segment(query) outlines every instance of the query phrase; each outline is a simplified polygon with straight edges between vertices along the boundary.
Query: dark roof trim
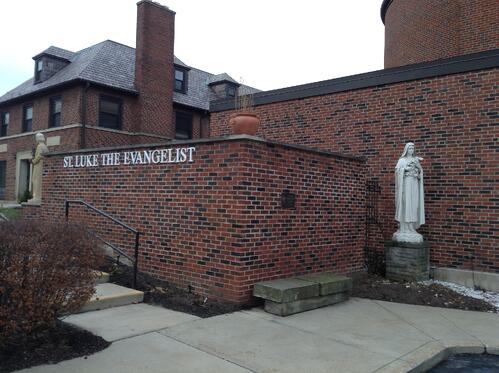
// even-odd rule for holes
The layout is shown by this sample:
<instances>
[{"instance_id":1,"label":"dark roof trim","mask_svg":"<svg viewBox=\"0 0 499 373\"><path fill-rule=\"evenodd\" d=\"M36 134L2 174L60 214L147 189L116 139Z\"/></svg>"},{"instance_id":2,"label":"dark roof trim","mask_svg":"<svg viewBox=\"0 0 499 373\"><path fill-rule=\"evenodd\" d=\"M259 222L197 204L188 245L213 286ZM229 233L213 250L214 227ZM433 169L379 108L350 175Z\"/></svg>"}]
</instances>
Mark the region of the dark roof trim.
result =
<instances>
[{"instance_id":1,"label":"dark roof trim","mask_svg":"<svg viewBox=\"0 0 499 373\"><path fill-rule=\"evenodd\" d=\"M73 154L79 154L115 151L122 150L148 148L154 148L166 146L185 146L201 144L207 144L220 142L241 141L249 141L266 144L270 146L280 146L286 148L293 149L318 154L322 156L361 162L367 161L365 157L354 156L338 153L320 150L303 146L290 144L269 140L254 136L246 135L230 135L226 136L199 139L183 140L175 140L158 143L131 145L112 147L85 149L69 151L53 152L49 153L45 156L50 157Z\"/></svg>"},{"instance_id":2,"label":"dark roof trim","mask_svg":"<svg viewBox=\"0 0 499 373\"><path fill-rule=\"evenodd\" d=\"M191 67L184 65L174 63L174 68L176 68L180 70L184 70L187 71L191 70Z\"/></svg>"},{"instance_id":3,"label":"dark roof trim","mask_svg":"<svg viewBox=\"0 0 499 373\"><path fill-rule=\"evenodd\" d=\"M202 114L209 113L208 110L193 106L177 102L174 99L173 101L173 105L174 109L177 108L181 109L179 110L184 110L195 111Z\"/></svg>"},{"instance_id":4,"label":"dark roof trim","mask_svg":"<svg viewBox=\"0 0 499 373\"><path fill-rule=\"evenodd\" d=\"M59 84L54 85L23 95L1 102L0 103L0 107L13 104L17 102L30 100L35 97L44 95L49 93L55 91L68 87L82 83L88 83L94 86L100 87L117 91L133 95L138 95L138 92L119 88L91 81L92 80L80 79L79 78L66 81Z\"/></svg>"},{"instance_id":5,"label":"dark roof trim","mask_svg":"<svg viewBox=\"0 0 499 373\"><path fill-rule=\"evenodd\" d=\"M299 99L378 86L455 74L499 67L499 49L428 62L387 69L329 80L257 93L253 94L255 106L279 102ZM224 99L210 102L210 112L216 112L234 109L234 99Z\"/></svg>"},{"instance_id":6,"label":"dark roof trim","mask_svg":"<svg viewBox=\"0 0 499 373\"><path fill-rule=\"evenodd\" d=\"M233 87L237 87L241 86L241 84L236 82L231 81L227 79L223 79L221 80L215 81L208 84L208 86L211 86L223 84L229 84L235 86Z\"/></svg>"},{"instance_id":7,"label":"dark roof trim","mask_svg":"<svg viewBox=\"0 0 499 373\"><path fill-rule=\"evenodd\" d=\"M383 2L381 6L381 12L380 10L381 16L381 18L384 25L385 23L385 21L386 13L391 4L392 4L393 0L383 0Z\"/></svg>"},{"instance_id":8,"label":"dark roof trim","mask_svg":"<svg viewBox=\"0 0 499 373\"><path fill-rule=\"evenodd\" d=\"M46 56L48 56L53 59L57 59L66 62L71 62L71 60L60 56L56 56L56 55L44 52L43 52L31 58L35 61L41 57Z\"/></svg>"}]
</instances>

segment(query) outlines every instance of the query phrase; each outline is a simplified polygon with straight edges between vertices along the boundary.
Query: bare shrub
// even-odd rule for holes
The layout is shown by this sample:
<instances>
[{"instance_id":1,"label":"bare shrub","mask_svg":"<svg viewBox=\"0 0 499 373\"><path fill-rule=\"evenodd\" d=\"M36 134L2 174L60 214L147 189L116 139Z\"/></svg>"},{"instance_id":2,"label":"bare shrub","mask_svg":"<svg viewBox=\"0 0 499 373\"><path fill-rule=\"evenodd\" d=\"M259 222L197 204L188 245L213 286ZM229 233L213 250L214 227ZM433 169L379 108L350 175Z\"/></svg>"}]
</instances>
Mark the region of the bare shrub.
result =
<instances>
[{"instance_id":1,"label":"bare shrub","mask_svg":"<svg viewBox=\"0 0 499 373\"><path fill-rule=\"evenodd\" d=\"M64 223L54 224L26 221L0 223L0 345L15 342L22 343L23 337L42 332L54 326L58 315L77 311L94 293L94 274L91 269L98 268L101 258L94 240L86 233L83 227Z\"/></svg>"}]
</instances>

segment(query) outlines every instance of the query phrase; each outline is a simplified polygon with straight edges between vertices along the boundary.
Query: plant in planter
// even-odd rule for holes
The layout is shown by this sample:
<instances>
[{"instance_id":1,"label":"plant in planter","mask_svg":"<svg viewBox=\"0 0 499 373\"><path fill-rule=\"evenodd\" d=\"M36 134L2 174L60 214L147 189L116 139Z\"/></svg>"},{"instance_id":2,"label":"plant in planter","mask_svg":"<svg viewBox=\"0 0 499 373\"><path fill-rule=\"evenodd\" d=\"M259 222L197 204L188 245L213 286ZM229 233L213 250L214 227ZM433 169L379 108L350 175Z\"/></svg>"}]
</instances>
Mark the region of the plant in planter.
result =
<instances>
[{"instance_id":1,"label":"plant in planter","mask_svg":"<svg viewBox=\"0 0 499 373\"><path fill-rule=\"evenodd\" d=\"M255 135L257 132L260 125L260 118L255 114L253 109L254 103L252 94L245 95L241 95L237 94L235 98L235 105L236 113L232 115L229 120L229 124L231 125L233 134L240 134Z\"/></svg>"}]
</instances>

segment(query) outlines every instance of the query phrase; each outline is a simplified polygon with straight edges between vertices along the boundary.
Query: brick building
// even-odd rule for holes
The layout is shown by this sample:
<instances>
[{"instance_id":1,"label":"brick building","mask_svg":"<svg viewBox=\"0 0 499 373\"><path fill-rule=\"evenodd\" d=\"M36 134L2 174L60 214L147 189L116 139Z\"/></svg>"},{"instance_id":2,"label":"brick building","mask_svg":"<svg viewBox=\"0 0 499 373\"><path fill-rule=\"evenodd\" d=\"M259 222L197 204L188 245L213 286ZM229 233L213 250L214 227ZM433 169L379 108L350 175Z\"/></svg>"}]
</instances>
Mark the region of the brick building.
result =
<instances>
[{"instance_id":1,"label":"brick building","mask_svg":"<svg viewBox=\"0 0 499 373\"><path fill-rule=\"evenodd\" d=\"M61 221L65 199L83 199L145 232L139 262L140 270L180 285L194 288L197 293L238 303L249 302L254 282L318 271L350 272L364 270L364 259L373 252L383 256L384 243L396 229L394 217L394 168L406 141L415 142L418 155L424 157L426 223L420 231L431 246L431 265L447 270L472 271L474 284L487 288L486 280L498 282L499 265L498 238L498 126L499 38L494 36L494 26L499 24L494 0L422 1L417 9L409 1L393 0L382 3L382 17L386 24L386 66L384 70L254 94L255 111L262 120L257 137L233 136L228 117L234 112L234 99L205 100L204 115L210 114L209 139L172 141L159 145L143 145L142 142L189 136L175 133L174 109L196 107L172 89L171 106L166 105L164 85L142 86L156 75L149 69L157 55L151 52L135 56L134 85L121 86L122 102L129 98L131 107L122 110L122 123L129 122L128 131L98 127L101 115L106 121L114 118L109 111L98 110L100 97L108 97L109 86L92 83L67 90L84 102L65 115L85 122L66 129L65 136L81 146L82 135L85 147L115 146L107 149L79 150L62 142L47 158L43 184L44 208L28 205L24 214ZM123 163L93 167L64 168L64 159L89 155L105 159L111 153L124 160L126 152L171 152L174 147L196 147L194 162L141 162L135 166ZM140 22L149 15L172 17L170 11L145 1L139 3L137 52L158 42L156 34L140 39L142 31L155 24L154 17L147 23ZM201 85L210 98L231 94L234 82L227 75L209 76ZM131 242L84 211L74 210L69 217L100 227L126 249ZM377 201L375 219L366 219L366 200ZM287 191L295 195L295 205L290 210L281 203ZM184 65L179 61L163 79L172 78L172 87L182 88L182 78L173 83L173 69ZM17 123L35 126L35 118L27 118ZM54 138L62 128L45 130ZM120 73L112 79L114 85L122 84ZM187 81L189 88L194 76L191 68ZM46 116L53 117L53 110L45 109ZM380 186L370 190L366 184ZM122 91L130 86L136 91Z\"/></svg>"},{"instance_id":2,"label":"brick building","mask_svg":"<svg viewBox=\"0 0 499 373\"><path fill-rule=\"evenodd\" d=\"M216 99L254 92L253 88L239 84L227 74L215 75L189 66L174 56L174 23L175 13L166 7L148 0L137 3L137 40L135 49L109 40L104 41L77 52L73 52L52 46L33 57L34 63L34 77L0 97L0 200L16 200L30 188L30 164L35 132L44 132L50 149L55 151L157 142L172 139L183 139L207 137L209 133L209 101Z\"/></svg>"},{"instance_id":3,"label":"brick building","mask_svg":"<svg viewBox=\"0 0 499 373\"><path fill-rule=\"evenodd\" d=\"M43 207L28 205L23 208L25 217L35 216L45 221L63 222L65 200L82 200L108 213L141 232L138 264L139 270L201 295L236 303L249 303L254 282L312 272L329 271L344 273L360 271L363 267L363 254L365 206L363 159L278 143L244 135L232 137L174 141L155 145L122 146L104 149L91 149L48 154L44 162ZM122 227L82 206L75 204L67 211L70 222L81 221L105 240L134 255L134 235ZM82 156L96 159L98 166L86 167L81 162ZM178 149L190 155L179 162L174 159ZM294 195L294 201L288 205L283 204L283 196ZM121 161L111 165L105 160L111 154ZM151 162L147 162L145 154L150 154Z\"/></svg>"},{"instance_id":4,"label":"brick building","mask_svg":"<svg viewBox=\"0 0 499 373\"><path fill-rule=\"evenodd\" d=\"M468 270L499 274L499 252L497 224L499 220L498 177L499 152L498 125L499 43L497 2L493 0L423 0L419 1L385 0L382 4L381 12L385 27L385 69L363 74L254 94L255 110L263 122L257 135L274 141L283 141L319 149L366 157L367 163L365 171L368 179L379 183L377 224L368 227L370 233L366 237L366 247L382 253L384 240L389 240L396 229L394 217L394 167L406 141L415 142L418 153L424 158L426 205L426 224L420 230L431 245L431 264L436 267L459 270L464 273ZM211 136L222 136L232 133L227 120L234 110L233 104L225 99L211 104Z\"/></svg>"}]
</instances>

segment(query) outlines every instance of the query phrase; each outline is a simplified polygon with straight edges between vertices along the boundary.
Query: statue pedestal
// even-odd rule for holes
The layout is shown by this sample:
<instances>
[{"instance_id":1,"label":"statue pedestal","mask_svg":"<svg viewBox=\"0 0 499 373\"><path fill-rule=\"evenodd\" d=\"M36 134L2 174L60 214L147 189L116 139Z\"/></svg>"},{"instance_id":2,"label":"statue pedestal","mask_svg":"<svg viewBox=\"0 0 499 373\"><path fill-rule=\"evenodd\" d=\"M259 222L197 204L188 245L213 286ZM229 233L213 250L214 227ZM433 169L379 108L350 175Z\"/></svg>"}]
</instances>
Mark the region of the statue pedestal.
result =
<instances>
[{"instance_id":1,"label":"statue pedestal","mask_svg":"<svg viewBox=\"0 0 499 373\"><path fill-rule=\"evenodd\" d=\"M429 245L427 242L413 243L391 241L386 244L386 276L388 279L400 281L423 281L429 279Z\"/></svg>"}]
</instances>

